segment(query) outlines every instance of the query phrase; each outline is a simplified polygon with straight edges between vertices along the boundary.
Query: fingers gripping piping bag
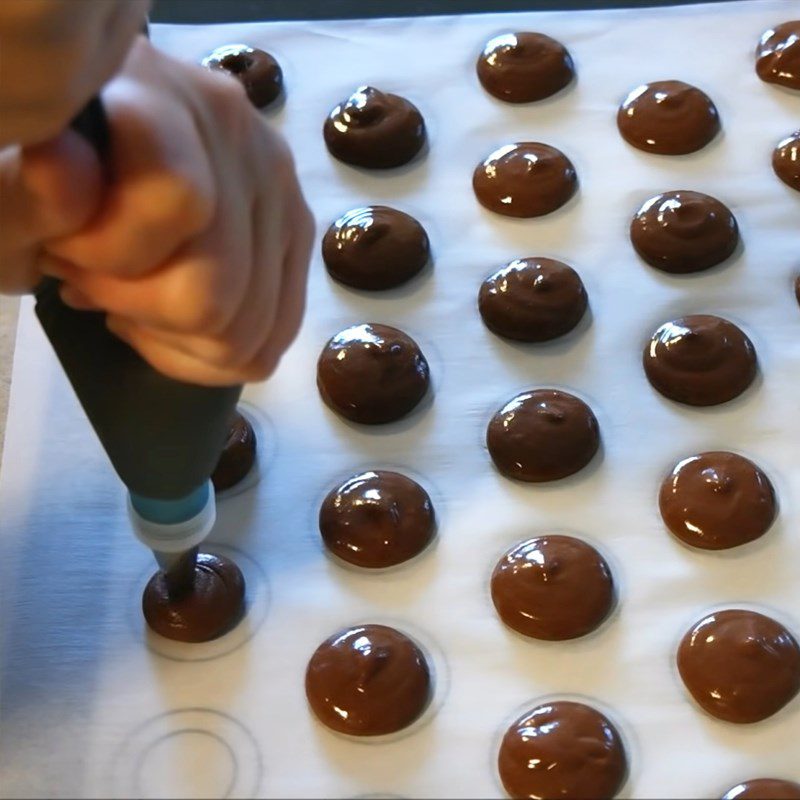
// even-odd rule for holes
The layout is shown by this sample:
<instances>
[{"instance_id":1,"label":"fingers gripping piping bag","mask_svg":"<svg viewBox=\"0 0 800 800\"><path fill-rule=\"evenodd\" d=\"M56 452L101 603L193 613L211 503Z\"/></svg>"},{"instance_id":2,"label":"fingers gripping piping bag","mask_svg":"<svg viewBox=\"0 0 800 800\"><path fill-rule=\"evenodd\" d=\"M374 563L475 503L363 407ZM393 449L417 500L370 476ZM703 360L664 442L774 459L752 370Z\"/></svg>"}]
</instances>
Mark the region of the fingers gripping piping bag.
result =
<instances>
[{"instance_id":1,"label":"fingers gripping piping bag","mask_svg":"<svg viewBox=\"0 0 800 800\"><path fill-rule=\"evenodd\" d=\"M58 281L46 279L36 292L36 314L112 464L129 492L129 516L137 537L154 551L157 562L166 571L207 537L216 518L214 494L209 478L220 454L241 387L201 387L180 382L161 375L128 346L107 330L103 313L75 311L60 301ZM103 162L107 162L110 132L100 99L92 99L71 125L90 142Z\"/></svg>"}]
</instances>

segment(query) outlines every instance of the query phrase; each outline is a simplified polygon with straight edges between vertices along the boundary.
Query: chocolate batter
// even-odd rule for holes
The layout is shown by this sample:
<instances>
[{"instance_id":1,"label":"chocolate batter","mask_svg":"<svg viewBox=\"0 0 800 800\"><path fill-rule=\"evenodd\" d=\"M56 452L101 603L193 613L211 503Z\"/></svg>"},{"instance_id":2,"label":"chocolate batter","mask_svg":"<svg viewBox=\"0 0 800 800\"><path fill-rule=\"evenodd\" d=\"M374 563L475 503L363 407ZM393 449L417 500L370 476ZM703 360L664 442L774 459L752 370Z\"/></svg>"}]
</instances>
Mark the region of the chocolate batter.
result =
<instances>
[{"instance_id":1,"label":"chocolate batter","mask_svg":"<svg viewBox=\"0 0 800 800\"><path fill-rule=\"evenodd\" d=\"M788 186L796 191L800 192L800 129L778 143L773 153L772 160L773 169L778 178Z\"/></svg>"},{"instance_id":2,"label":"chocolate batter","mask_svg":"<svg viewBox=\"0 0 800 800\"><path fill-rule=\"evenodd\" d=\"M338 159L352 165L374 169L384 169L398 167L409 162L419 153L426 141L426 132L423 118L418 109L406 99L396 95L382 92L370 86L361 86L347 99L333 109L324 123L324 138L330 153Z\"/></svg>"},{"instance_id":3,"label":"chocolate batter","mask_svg":"<svg viewBox=\"0 0 800 800\"><path fill-rule=\"evenodd\" d=\"M486 91L501 100L511 103L525 103L540 100L555 94L569 84L574 76L574 65L570 54L561 43L544 34L528 32L506 33L492 38L486 45L477 62L478 78Z\"/></svg>"},{"instance_id":4,"label":"chocolate batter","mask_svg":"<svg viewBox=\"0 0 800 800\"><path fill-rule=\"evenodd\" d=\"M338 333L327 343L318 360L317 383L322 399L331 409L354 422L365 424L381 424L398 420L412 411L427 393L429 386L429 369L427 361L416 343L403 332L386 325L368 323L353 326Z\"/></svg>"},{"instance_id":5,"label":"chocolate batter","mask_svg":"<svg viewBox=\"0 0 800 800\"><path fill-rule=\"evenodd\" d=\"M202 61L202 65L210 70L224 72L233 76L244 86L247 96L256 108L264 108L276 100L283 91L283 78L282 69L274 57L262 50L242 44L224 45L216 49Z\"/></svg>"},{"instance_id":6,"label":"chocolate batter","mask_svg":"<svg viewBox=\"0 0 800 800\"><path fill-rule=\"evenodd\" d=\"M608 564L592 546L576 538L559 535L547 535L522 542L508 551L498 562L491 579L491 596L497 612L505 624L523 635L542 640L565 640L584 636L598 627L608 615L614 603L614 584Z\"/></svg>"},{"instance_id":7,"label":"chocolate batter","mask_svg":"<svg viewBox=\"0 0 800 800\"><path fill-rule=\"evenodd\" d=\"M710 315L692 315L673 320L658 327L644 351L643 360L645 372L651 385L664 396L681 403L696 406L708 406L724 403L738 396L748 388L756 376L757 362L755 350L750 340L736 325L722 318Z\"/></svg>"},{"instance_id":8,"label":"chocolate batter","mask_svg":"<svg viewBox=\"0 0 800 800\"><path fill-rule=\"evenodd\" d=\"M767 778L744 781L729 789L720 800L800 800L800 784L786 780Z\"/></svg>"},{"instance_id":9,"label":"chocolate batter","mask_svg":"<svg viewBox=\"0 0 800 800\"><path fill-rule=\"evenodd\" d=\"M374 736L394 733L408 726L421 716L431 699L432 685L430 670L423 653L411 639L395 629L381 625L365 625L342 630L326 640L313 654L307 667L305 685L307 698L313 712L322 723L335 731L356 736Z\"/></svg>"},{"instance_id":10,"label":"chocolate batter","mask_svg":"<svg viewBox=\"0 0 800 800\"><path fill-rule=\"evenodd\" d=\"M780 85L791 89L800 90L800 20L786 21L763 33L756 50L756 72L763 81Z\"/></svg>"},{"instance_id":11,"label":"chocolate batter","mask_svg":"<svg viewBox=\"0 0 800 800\"><path fill-rule=\"evenodd\" d=\"M479 295L479 310L486 326L498 335L523 342L540 342L560 337L574 328L584 315L588 302L586 291L577 272L562 262L547 258L516 259L489 276L482 284Z\"/></svg>"},{"instance_id":12,"label":"chocolate batter","mask_svg":"<svg viewBox=\"0 0 800 800\"><path fill-rule=\"evenodd\" d=\"M784 626L767 616L748 610L730 609L713 613L700 620L684 636L677 651L677 665L684 684L697 703L712 716L734 723L753 723L770 717L791 701L800 690L800 647L796 639Z\"/></svg>"},{"instance_id":13,"label":"chocolate batter","mask_svg":"<svg viewBox=\"0 0 800 800\"><path fill-rule=\"evenodd\" d=\"M556 480L576 473L591 461L598 449L600 441L599 425L589 406L575 396L559 390L539 389L521 393L508 402L494 415L487 428L487 447L496 467L506 477L528 482L542 482Z\"/></svg>"},{"instance_id":14,"label":"chocolate batter","mask_svg":"<svg viewBox=\"0 0 800 800\"><path fill-rule=\"evenodd\" d=\"M384 206L371 206L351 210L335 221L324 236L322 246L323 259L331 276L340 282L358 289L369 290L383 290L396 287L408 281L425 267L430 257L429 239L422 225L414 218L400 211Z\"/></svg>"},{"instance_id":15,"label":"chocolate batter","mask_svg":"<svg viewBox=\"0 0 800 800\"><path fill-rule=\"evenodd\" d=\"M627 758L621 738L612 723L604 715L587 705L566 700L540 705L522 716L508 729L501 743L498 758L498 770L506 791L511 798L573 798L583 800L606 800L615 796L623 786L627 772Z\"/></svg>"},{"instance_id":16,"label":"chocolate batter","mask_svg":"<svg viewBox=\"0 0 800 800\"><path fill-rule=\"evenodd\" d=\"M631 241L637 253L649 264L667 273L680 274L702 271L721 263L732 255L739 241L739 232L736 219L725 205L713 197L695 191L679 190L664 193L651 198L644 203L633 219L630 228Z\"/></svg>"},{"instance_id":17,"label":"chocolate batter","mask_svg":"<svg viewBox=\"0 0 800 800\"><path fill-rule=\"evenodd\" d=\"M395 472L379 470L361 473L350 478L327 495L320 510L319 525L323 540L330 551L340 558L359 567L372 568L386 568L409 560L426 548L434 536L436 527L433 505L427 492L414 480Z\"/></svg>"},{"instance_id":18,"label":"chocolate batter","mask_svg":"<svg viewBox=\"0 0 800 800\"><path fill-rule=\"evenodd\" d=\"M577 188L577 178L574 166L562 152L548 145L534 142L523 142L503 146L494 151L475 169L473 177L473 188L479 202L488 209L502 215L523 218L536 217L550 213L562 206L572 197Z\"/></svg>"},{"instance_id":19,"label":"chocolate batter","mask_svg":"<svg viewBox=\"0 0 800 800\"><path fill-rule=\"evenodd\" d=\"M211 477L215 490L219 492L233 487L246 477L252 468L255 462L257 447L257 439L252 426L244 416L237 411L232 422L224 447L219 460Z\"/></svg>"},{"instance_id":20,"label":"chocolate batter","mask_svg":"<svg viewBox=\"0 0 800 800\"><path fill-rule=\"evenodd\" d=\"M238 623L245 611L245 584L243 576L236 564L223 556L194 552L168 574L160 570L149 581L143 593L142 604L145 620L151 629L162 636L176 641L198 643L219 638Z\"/></svg>"},{"instance_id":21,"label":"chocolate batter","mask_svg":"<svg viewBox=\"0 0 800 800\"><path fill-rule=\"evenodd\" d=\"M687 154L701 149L714 139L720 129L720 123L717 109L709 97L699 89L681 81L669 80L640 85L630 92L618 111L617 122L620 133L629 144L646 152L670 155Z\"/></svg>"},{"instance_id":22,"label":"chocolate batter","mask_svg":"<svg viewBox=\"0 0 800 800\"><path fill-rule=\"evenodd\" d=\"M659 505L662 517L668 529L677 537L691 546L709 550L719 550L735 547L757 539L769 529L777 515L777 505L774 489L768 477L751 461L734 453L714 451L692 456L679 462L662 484L659 497Z\"/></svg>"}]
</instances>

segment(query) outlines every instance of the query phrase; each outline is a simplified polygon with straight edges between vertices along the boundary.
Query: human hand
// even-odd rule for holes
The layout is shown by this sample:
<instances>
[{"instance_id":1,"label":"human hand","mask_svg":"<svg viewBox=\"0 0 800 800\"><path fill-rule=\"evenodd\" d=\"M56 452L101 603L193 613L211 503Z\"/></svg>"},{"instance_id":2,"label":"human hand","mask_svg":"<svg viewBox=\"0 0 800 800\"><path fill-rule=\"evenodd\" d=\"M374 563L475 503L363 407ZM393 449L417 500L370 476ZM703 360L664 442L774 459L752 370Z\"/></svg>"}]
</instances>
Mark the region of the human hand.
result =
<instances>
[{"instance_id":1,"label":"human hand","mask_svg":"<svg viewBox=\"0 0 800 800\"><path fill-rule=\"evenodd\" d=\"M137 350L153 367L176 379L207 385L227 385L267 378L295 336L303 314L308 263L313 236L313 222L301 192L287 144L264 124L235 80L169 58L141 38L133 46L122 71L102 94L113 138L109 166L112 177L98 215L78 232L48 239L39 266L42 271L63 280L62 299L74 308L104 310L109 329Z\"/></svg>"},{"instance_id":2,"label":"human hand","mask_svg":"<svg viewBox=\"0 0 800 800\"><path fill-rule=\"evenodd\" d=\"M141 29L151 0L1 0L0 9L0 148L13 143L27 145L51 140L64 130L71 119L118 70L124 59L130 44Z\"/></svg>"}]
</instances>

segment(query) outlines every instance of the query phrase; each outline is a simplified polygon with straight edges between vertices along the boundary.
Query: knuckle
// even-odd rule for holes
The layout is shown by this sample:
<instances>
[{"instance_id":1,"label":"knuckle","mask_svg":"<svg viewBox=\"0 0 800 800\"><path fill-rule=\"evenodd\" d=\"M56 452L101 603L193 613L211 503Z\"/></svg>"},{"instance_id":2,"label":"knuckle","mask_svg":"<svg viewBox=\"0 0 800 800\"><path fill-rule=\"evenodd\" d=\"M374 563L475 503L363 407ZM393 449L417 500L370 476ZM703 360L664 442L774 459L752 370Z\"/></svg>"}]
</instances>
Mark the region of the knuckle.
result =
<instances>
[{"instance_id":1,"label":"knuckle","mask_svg":"<svg viewBox=\"0 0 800 800\"><path fill-rule=\"evenodd\" d=\"M199 180L193 176L180 173L173 173L168 176L161 194L161 213L157 215L157 224L169 226L170 230L186 235L195 235L206 229L213 219L214 205L208 193Z\"/></svg>"}]
</instances>

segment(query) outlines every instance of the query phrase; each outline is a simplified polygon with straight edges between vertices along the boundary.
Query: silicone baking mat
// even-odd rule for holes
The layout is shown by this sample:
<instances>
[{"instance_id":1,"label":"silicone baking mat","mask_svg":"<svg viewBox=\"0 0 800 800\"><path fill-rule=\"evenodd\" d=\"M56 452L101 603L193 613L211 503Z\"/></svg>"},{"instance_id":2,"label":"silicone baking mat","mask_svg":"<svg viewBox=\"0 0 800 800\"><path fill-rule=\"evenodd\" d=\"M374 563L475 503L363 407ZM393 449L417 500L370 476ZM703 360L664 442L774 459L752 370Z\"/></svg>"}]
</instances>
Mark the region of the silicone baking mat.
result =
<instances>
[{"instance_id":1,"label":"silicone baking mat","mask_svg":"<svg viewBox=\"0 0 800 800\"><path fill-rule=\"evenodd\" d=\"M333 284L315 254L304 330L272 380L245 392L261 436L260 481L221 502L214 540L240 560L250 587L250 613L241 627L210 646L179 647L146 635L139 609L140 593L154 565L127 528L124 495L26 304L21 318L0 493L3 622L0 792L4 796L346 797L385 794L413 797L501 797L495 766L497 739L514 716L543 697L582 696L607 711L625 735L631 770L623 798L716 797L739 780L770 775L799 779L800 699L763 724L737 727L708 718L688 701L674 667L673 651L683 630L712 607L743 604L763 608L800 633L800 382L800 313L791 286L800 265L800 197L775 179L768 164L773 145L800 123L800 97L757 80L751 53L763 29L800 15L800 3L774 0L628 12L607 11L336 22L153 28L155 42L182 58L196 61L217 45L241 40L273 52L286 70L286 105L265 115L291 139L320 231L347 209L372 202L393 205L418 217L432 236L435 266L411 285L385 294L361 294ZM378 743L345 741L320 726L307 709L303 689L304 666L318 643L344 625L362 621L389 622L417 637L433 658L438 683L432 713L405 737ZM488 578L499 555L521 538L550 531L572 532L594 543L609 559L619 584L619 604L612 618L594 635L567 644L526 641L502 627L489 600ZM383 466L415 475L432 495L441 522L436 546L403 568L377 575L345 570L324 555L315 523L319 505L329 488L357 470ZM655 506L659 481L679 458L706 449L733 449L754 458L773 479L781 504L779 521L762 540L727 553L692 552L666 534ZM416 338L432 365L434 397L405 421L379 428L353 427L326 410L315 389L315 359L326 340L344 326L366 320L396 325ZM482 440L490 415L519 389L562 386L588 400L602 425L603 452L585 472L553 485L515 485L495 473ZM643 344L657 324L691 311L718 313L742 325L759 351L761 375L746 395L722 407L694 410L664 400L648 386L640 366ZM502 341L485 330L476 311L477 289L485 275L509 259L533 255L558 257L578 268L588 289L592 312L573 334L552 344L525 347ZM668 277L641 264L626 237L630 216L651 195L678 187L705 191L728 203L740 222L744 246L728 265L697 276ZM337 163L325 151L320 126L330 108L362 82L406 95L421 108L430 128L430 152L400 171L372 175ZM502 218L480 209L471 192L471 170L492 148L519 139L543 140L564 150L577 166L581 191L564 209L527 222ZM679 78L706 89L719 107L724 133L698 154L677 158L646 155L627 146L615 131L615 109L628 90L642 81ZM579 80L556 98L522 108L503 105L485 94L474 77L474 59L489 36L515 29L541 30L565 42L575 58Z\"/></svg>"}]
</instances>

